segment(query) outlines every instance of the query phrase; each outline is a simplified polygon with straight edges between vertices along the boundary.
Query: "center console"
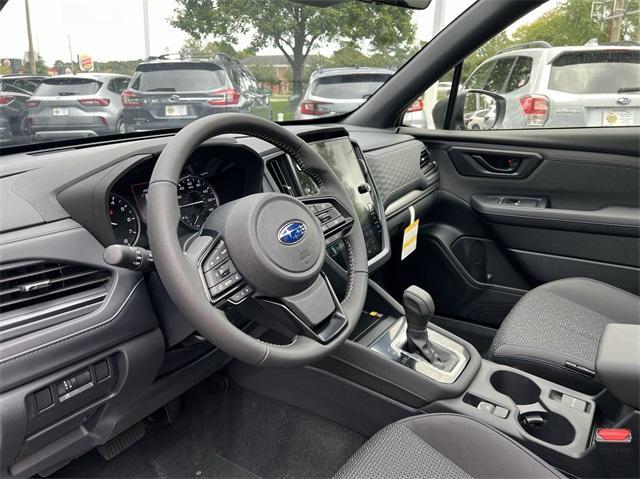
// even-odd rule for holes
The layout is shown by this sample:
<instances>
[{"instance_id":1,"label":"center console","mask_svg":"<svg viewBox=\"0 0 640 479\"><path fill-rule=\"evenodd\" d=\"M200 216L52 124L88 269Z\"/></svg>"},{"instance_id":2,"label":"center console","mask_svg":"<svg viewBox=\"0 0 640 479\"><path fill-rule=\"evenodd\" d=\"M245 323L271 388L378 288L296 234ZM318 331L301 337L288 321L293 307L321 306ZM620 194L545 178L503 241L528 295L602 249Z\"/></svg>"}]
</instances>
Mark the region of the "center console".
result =
<instances>
[{"instance_id":1,"label":"center console","mask_svg":"<svg viewBox=\"0 0 640 479\"><path fill-rule=\"evenodd\" d=\"M436 355L449 354L449 360L434 360L410 344L416 308L406 297L415 297L417 288L411 286L405 293L404 304L405 317L387 317L387 324L380 323L366 335L358 338L358 343L374 353L367 357L345 352L349 346L339 353L375 377L384 379L399 389L418 393L426 403L418 408L420 412L448 412L474 417L515 439L547 461L568 474L583 477L639 477L640 399L637 394L640 387L640 325L613 324L608 326L601 340L596 366L598 376L607 389L594 396L582 393L522 371L480 358L474 348L463 340L424 321L426 337ZM426 301L419 314L430 316L433 312ZM394 393L387 385L386 394L396 400L402 395ZM384 357L388 364L377 364L378 355ZM403 367L405 375L394 369L391 365Z\"/></svg>"}]
</instances>

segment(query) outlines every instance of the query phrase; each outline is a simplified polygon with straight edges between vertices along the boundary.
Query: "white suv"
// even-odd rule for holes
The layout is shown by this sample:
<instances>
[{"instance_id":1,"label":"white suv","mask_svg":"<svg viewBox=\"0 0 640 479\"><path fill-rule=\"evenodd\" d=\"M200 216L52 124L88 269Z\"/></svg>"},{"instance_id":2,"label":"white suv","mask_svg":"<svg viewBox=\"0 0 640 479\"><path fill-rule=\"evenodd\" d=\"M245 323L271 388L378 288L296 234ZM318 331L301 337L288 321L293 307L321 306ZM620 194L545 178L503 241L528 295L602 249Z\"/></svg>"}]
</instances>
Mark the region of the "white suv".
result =
<instances>
[{"instance_id":1,"label":"white suv","mask_svg":"<svg viewBox=\"0 0 640 479\"><path fill-rule=\"evenodd\" d=\"M582 46L553 47L545 42L537 42L511 47L500 52L483 63L473 72L463 85L463 90L476 89L488 91L501 95L506 99L506 109L503 122L495 127L503 129L578 127L623 126L640 125L640 43L633 42L599 45L593 40Z\"/></svg>"}]
</instances>

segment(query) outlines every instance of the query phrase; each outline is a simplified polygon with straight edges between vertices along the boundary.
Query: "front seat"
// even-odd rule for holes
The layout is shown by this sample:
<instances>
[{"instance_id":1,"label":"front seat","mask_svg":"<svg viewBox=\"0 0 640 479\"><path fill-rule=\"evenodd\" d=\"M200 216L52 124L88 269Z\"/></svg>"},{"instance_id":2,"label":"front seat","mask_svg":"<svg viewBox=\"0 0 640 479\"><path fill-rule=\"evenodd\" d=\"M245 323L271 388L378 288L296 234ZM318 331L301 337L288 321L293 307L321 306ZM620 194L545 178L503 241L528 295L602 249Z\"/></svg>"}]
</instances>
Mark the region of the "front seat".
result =
<instances>
[{"instance_id":1,"label":"front seat","mask_svg":"<svg viewBox=\"0 0 640 479\"><path fill-rule=\"evenodd\" d=\"M492 428L470 417L452 414L429 414L409 418L389 425L374 435L336 474L335 479L383 478L387 479L406 478L564 478L561 474L515 441Z\"/></svg>"},{"instance_id":2,"label":"front seat","mask_svg":"<svg viewBox=\"0 0 640 479\"><path fill-rule=\"evenodd\" d=\"M488 358L496 362L512 366L565 386L590 394L595 394L603 387L596 376L595 362L600 340L606 326L611 323L640 324L640 297L598 281L582 278L570 278L551 282L533 289L519 300L502 324L488 353Z\"/></svg>"}]
</instances>

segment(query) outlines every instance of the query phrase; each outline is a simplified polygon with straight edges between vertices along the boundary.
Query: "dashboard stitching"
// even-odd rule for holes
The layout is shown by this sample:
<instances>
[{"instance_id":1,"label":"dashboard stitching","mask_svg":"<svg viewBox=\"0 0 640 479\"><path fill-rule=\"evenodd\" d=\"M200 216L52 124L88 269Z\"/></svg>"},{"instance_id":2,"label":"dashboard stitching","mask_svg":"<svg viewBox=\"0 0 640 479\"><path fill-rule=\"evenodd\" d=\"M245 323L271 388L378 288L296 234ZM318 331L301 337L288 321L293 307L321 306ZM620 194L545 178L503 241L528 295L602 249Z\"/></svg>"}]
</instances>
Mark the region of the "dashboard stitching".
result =
<instances>
[{"instance_id":1,"label":"dashboard stitching","mask_svg":"<svg viewBox=\"0 0 640 479\"><path fill-rule=\"evenodd\" d=\"M347 253L349 263L348 280L346 293L344 298L343 303L347 301L351 295L353 288L355 280L355 270L354 259L351 244L349 240L346 237L343 241L345 245Z\"/></svg>"},{"instance_id":2,"label":"dashboard stitching","mask_svg":"<svg viewBox=\"0 0 640 479\"><path fill-rule=\"evenodd\" d=\"M259 338L255 338L257 341L268 346L283 348L287 348L293 346L296 342L298 338L298 335L295 335L292 339L292 341L288 344L283 345L279 344L272 343L267 341L264 341Z\"/></svg>"},{"instance_id":3,"label":"dashboard stitching","mask_svg":"<svg viewBox=\"0 0 640 479\"><path fill-rule=\"evenodd\" d=\"M0 361L0 366L7 364L50 348L59 345L100 329L112 323L114 319L118 316L127 304L140 284L145 280L142 277L133 287L131 291L115 313L107 320L97 325L81 331L72 334L66 337L37 348L19 354L2 361Z\"/></svg>"}]
</instances>

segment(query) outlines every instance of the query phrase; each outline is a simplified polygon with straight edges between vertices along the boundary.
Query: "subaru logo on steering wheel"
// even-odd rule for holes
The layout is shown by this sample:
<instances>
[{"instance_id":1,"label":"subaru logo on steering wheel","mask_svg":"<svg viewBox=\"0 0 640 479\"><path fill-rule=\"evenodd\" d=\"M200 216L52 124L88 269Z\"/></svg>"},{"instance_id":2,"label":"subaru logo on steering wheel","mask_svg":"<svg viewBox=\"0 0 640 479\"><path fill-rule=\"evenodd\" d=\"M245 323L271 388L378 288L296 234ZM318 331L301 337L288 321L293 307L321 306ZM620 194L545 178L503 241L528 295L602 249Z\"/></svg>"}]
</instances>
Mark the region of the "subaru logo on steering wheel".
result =
<instances>
[{"instance_id":1,"label":"subaru logo on steering wheel","mask_svg":"<svg viewBox=\"0 0 640 479\"><path fill-rule=\"evenodd\" d=\"M306 234L307 230L307 226L303 222L299 221L293 221L286 224L279 230L278 234L278 238L279 242L285 245L293 245L299 243L303 239Z\"/></svg>"}]
</instances>

